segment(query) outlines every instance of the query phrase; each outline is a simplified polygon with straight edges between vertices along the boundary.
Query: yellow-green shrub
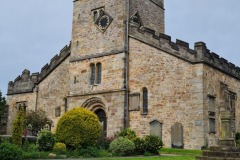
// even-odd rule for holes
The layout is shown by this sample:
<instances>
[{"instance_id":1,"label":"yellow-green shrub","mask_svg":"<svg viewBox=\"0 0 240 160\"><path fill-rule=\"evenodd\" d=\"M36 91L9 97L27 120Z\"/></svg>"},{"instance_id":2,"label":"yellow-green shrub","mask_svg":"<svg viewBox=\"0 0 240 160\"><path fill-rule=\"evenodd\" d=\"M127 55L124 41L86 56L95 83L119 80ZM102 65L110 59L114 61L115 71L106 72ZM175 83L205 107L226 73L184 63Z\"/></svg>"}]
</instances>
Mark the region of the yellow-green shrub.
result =
<instances>
[{"instance_id":1,"label":"yellow-green shrub","mask_svg":"<svg viewBox=\"0 0 240 160\"><path fill-rule=\"evenodd\" d=\"M24 113L24 108L25 107L21 106L20 105L18 113L13 123L12 139L14 144L20 146L22 145L22 136L24 129L25 120L24 116L25 112Z\"/></svg>"},{"instance_id":2,"label":"yellow-green shrub","mask_svg":"<svg viewBox=\"0 0 240 160\"><path fill-rule=\"evenodd\" d=\"M55 144L53 148L53 151L58 154L65 154L66 152L66 145L64 143L58 142L56 143Z\"/></svg>"},{"instance_id":3,"label":"yellow-green shrub","mask_svg":"<svg viewBox=\"0 0 240 160\"><path fill-rule=\"evenodd\" d=\"M68 146L75 148L90 146L91 146L95 145L100 135L101 131L101 129L99 121L97 116L92 112L86 109L79 107L80 108L75 108L67 112L62 116L58 122L56 132L56 137L58 142L60 142L64 143Z\"/></svg>"}]
</instances>

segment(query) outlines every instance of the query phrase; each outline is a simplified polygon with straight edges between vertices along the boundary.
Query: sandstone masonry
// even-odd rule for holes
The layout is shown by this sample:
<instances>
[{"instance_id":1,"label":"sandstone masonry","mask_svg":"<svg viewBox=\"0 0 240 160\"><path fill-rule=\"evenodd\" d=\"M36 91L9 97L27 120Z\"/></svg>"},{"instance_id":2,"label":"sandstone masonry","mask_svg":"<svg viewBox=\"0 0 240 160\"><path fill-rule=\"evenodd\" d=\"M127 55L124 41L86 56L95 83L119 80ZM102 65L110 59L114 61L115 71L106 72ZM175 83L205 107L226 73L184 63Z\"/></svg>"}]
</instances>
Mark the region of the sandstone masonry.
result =
<instances>
[{"instance_id":1,"label":"sandstone masonry","mask_svg":"<svg viewBox=\"0 0 240 160\"><path fill-rule=\"evenodd\" d=\"M240 130L240 101L238 97L240 93L240 68L229 62L215 53L210 51L204 42L195 43L194 49L189 48L189 44L181 40L172 41L170 36L164 34L165 29L164 20L164 0L126 0L122 1L114 0L74 0L72 37L71 45L64 47L59 54L53 57L50 63L45 65L39 73L34 73L30 75L30 71L26 70L13 81L9 82L7 102L9 106L8 127L8 133L11 133L12 122L17 112L18 103L24 103L28 110L44 109L54 122L52 128L54 132L57 122L61 115L75 107L84 107L97 114L102 125L105 136L110 137L123 128L130 127L136 131L139 136L143 136L151 134L161 137L165 147L196 149L217 145L222 133L220 119L222 115L223 108L227 108L231 116L232 134Z\"/></svg>"}]
</instances>

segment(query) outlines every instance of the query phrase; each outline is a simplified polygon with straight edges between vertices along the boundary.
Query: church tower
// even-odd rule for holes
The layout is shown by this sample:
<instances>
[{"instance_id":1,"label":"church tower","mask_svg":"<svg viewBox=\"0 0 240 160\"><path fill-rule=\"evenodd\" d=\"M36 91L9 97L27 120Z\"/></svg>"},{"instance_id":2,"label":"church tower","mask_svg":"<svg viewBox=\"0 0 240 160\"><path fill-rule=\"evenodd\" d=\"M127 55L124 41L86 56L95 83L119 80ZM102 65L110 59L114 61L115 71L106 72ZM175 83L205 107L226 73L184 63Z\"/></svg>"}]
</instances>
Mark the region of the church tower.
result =
<instances>
[{"instance_id":1,"label":"church tower","mask_svg":"<svg viewBox=\"0 0 240 160\"><path fill-rule=\"evenodd\" d=\"M84 107L96 113L98 116L103 126L106 135L110 136L121 129L128 126L128 106L129 100L128 77L129 31L130 23L139 27L146 27L154 29L157 32L164 32L164 17L163 0L80 0L75 0L74 5L72 31L71 51L69 72L70 74L70 86L69 95L67 99L67 104L69 109L78 106Z\"/></svg>"},{"instance_id":2,"label":"church tower","mask_svg":"<svg viewBox=\"0 0 240 160\"><path fill-rule=\"evenodd\" d=\"M114 51L121 51L125 50L126 40L128 36L127 22L132 21L137 23L141 26L147 27L152 29L160 33L164 33L164 5L163 0L99 0L75 0L74 3L73 19L72 28L72 44L71 55L72 59L77 59L80 57L98 53L102 53Z\"/></svg>"}]
</instances>

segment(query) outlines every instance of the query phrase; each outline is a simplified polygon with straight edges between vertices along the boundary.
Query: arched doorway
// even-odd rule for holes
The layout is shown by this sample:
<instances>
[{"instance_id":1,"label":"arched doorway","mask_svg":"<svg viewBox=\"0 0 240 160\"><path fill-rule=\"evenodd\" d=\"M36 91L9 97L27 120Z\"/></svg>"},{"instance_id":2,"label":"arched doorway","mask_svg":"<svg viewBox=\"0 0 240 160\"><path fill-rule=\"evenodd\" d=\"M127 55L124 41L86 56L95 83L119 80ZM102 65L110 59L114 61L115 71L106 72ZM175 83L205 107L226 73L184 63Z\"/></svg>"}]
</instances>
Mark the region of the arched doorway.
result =
<instances>
[{"instance_id":1,"label":"arched doorway","mask_svg":"<svg viewBox=\"0 0 240 160\"><path fill-rule=\"evenodd\" d=\"M107 135L107 119L105 111L102 109L97 109L94 113L97 115L99 120L101 124L102 130L102 136L106 137Z\"/></svg>"},{"instance_id":2,"label":"arched doorway","mask_svg":"<svg viewBox=\"0 0 240 160\"><path fill-rule=\"evenodd\" d=\"M102 130L102 137L106 137L107 135L107 115L105 111L106 111L106 107L102 99L98 97L93 97L85 101L82 105L82 107L87 109L93 112L97 115L99 120L101 124Z\"/></svg>"}]
</instances>

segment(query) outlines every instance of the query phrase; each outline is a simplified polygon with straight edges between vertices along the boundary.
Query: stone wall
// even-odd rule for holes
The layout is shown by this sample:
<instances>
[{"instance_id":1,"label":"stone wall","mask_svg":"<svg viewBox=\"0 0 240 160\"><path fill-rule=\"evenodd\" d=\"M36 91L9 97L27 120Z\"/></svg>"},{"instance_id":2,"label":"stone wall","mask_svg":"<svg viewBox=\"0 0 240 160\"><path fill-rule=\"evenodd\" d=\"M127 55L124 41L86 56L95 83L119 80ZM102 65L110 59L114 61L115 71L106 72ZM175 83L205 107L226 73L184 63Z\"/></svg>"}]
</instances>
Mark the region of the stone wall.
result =
<instances>
[{"instance_id":1,"label":"stone wall","mask_svg":"<svg viewBox=\"0 0 240 160\"><path fill-rule=\"evenodd\" d=\"M228 88L228 90L234 93L238 96L240 95L240 90L239 85L240 87L240 81L233 77L227 75L207 65L204 65L203 69L204 87L204 107L203 105L204 112L205 132L206 141L208 146L212 146L216 145L221 134L220 125L220 113L221 107L228 107L226 106L221 106L224 105L229 105L227 104L222 104L224 100L222 100L221 94L225 94L221 92L221 83L226 84ZM213 96L215 97L216 127L216 133L209 133L209 125L208 120L209 122L209 117L208 113L209 109L208 107L209 105L208 96ZM235 103L236 115L235 113L236 121L236 131L240 132L240 99L238 98L237 98Z\"/></svg>"},{"instance_id":2,"label":"stone wall","mask_svg":"<svg viewBox=\"0 0 240 160\"><path fill-rule=\"evenodd\" d=\"M154 30L159 33L164 33L165 31L165 23L164 14L163 1L161 0L131 0L130 3L130 18L134 13L138 12L139 15L143 26L150 28Z\"/></svg>"},{"instance_id":3,"label":"stone wall","mask_svg":"<svg viewBox=\"0 0 240 160\"><path fill-rule=\"evenodd\" d=\"M203 64L199 64L193 65L190 63L170 55L169 54L130 38L130 68L129 79L130 93L140 93L140 111L130 111L130 127L137 131L137 134L142 136L150 134L150 122L154 120L161 122L163 127L162 136L165 147L171 147L171 126L178 122L182 124L183 126L184 148L199 149L204 145L203 132L203 126L202 122L203 116L203 112L202 108L203 104ZM145 87L148 89L148 103L149 111L147 115L142 114L142 88Z\"/></svg>"},{"instance_id":4,"label":"stone wall","mask_svg":"<svg viewBox=\"0 0 240 160\"><path fill-rule=\"evenodd\" d=\"M189 43L177 39L175 43L171 41L171 37L162 33L159 34L159 33L152 29L143 26L139 27L132 25L130 25L130 27L129 36L153 47L163 51L178 58L186 61L193 64L200 63L206 64L226 74L236 78L240 80L240 67L236 66L230 62L229 62L225 59L221 57L217 54L209 50L204 42L196 42L194 46L194 49L189 48Z\"/></svg>"},{"instance_id":5,"label":"stone wall","mask_svg":"<svg viewBox=\"0 0 240 160\"><path fill-rule=\"evenodd\" d=\"M50 119L54 121L53 129L54 131L56 126L57 120L60 118L55 116L55 109L60 108L61 110L61 114L65 113L65 101L67 94L68 96L69 88L69 58L67 58L54 70L43 80L41 82L38 86L38 95L37 108L45 110Z\"/></svg>"},{"instance_id":6,"label":"stone wall","mask_svg":"<svg viewBox=\"0 0 240 160\"><path fill-rule=\"evenodd\" d=\"M12 127L14 119L18 111L17 106L18 103L26 102L26 110L35 110L36 100L36 93L34 92L30 93L26 93L20 94L8 95L7 99L7 103L9 107L8 121L7 134L11 134L12 130Z\"/></svg>"},{"instance_id":7,"label":"stone wall","mask_svg":"<svg viewBox=\"0 0 240 160\"><path fill-rule=\"evenodd\" d=\"M99 1L93 0L75 0L74 3L73 19L72 32L72 60L78 59L80 57L93 54L112 51L116 51L116 50L120 51L124 50L125 30L125 25L124 20L126 20L125 9L125 1L107 0L97 0ZM93 14L92 10L101 8L108 14L113 18L113 20L107 30L103 33L98 29L94 23Z\"/></svg>"},{"instance_id":8,"label":"stone wall","mask_svg":"<svg viewBox=\"0 0 240 160\"><path fill-rule=\"evenodd\" d=\"M70 63L70 95L86 94L99 92L102 91L107 91L123 89L124 87L124 53L119 53L119 54L89 59L84 60ZM98 84L90 85L90 77L91 73L90 64L95 64L100 63L102 64L102 69L101 84Z\"/></svg>"}]
</instances>

